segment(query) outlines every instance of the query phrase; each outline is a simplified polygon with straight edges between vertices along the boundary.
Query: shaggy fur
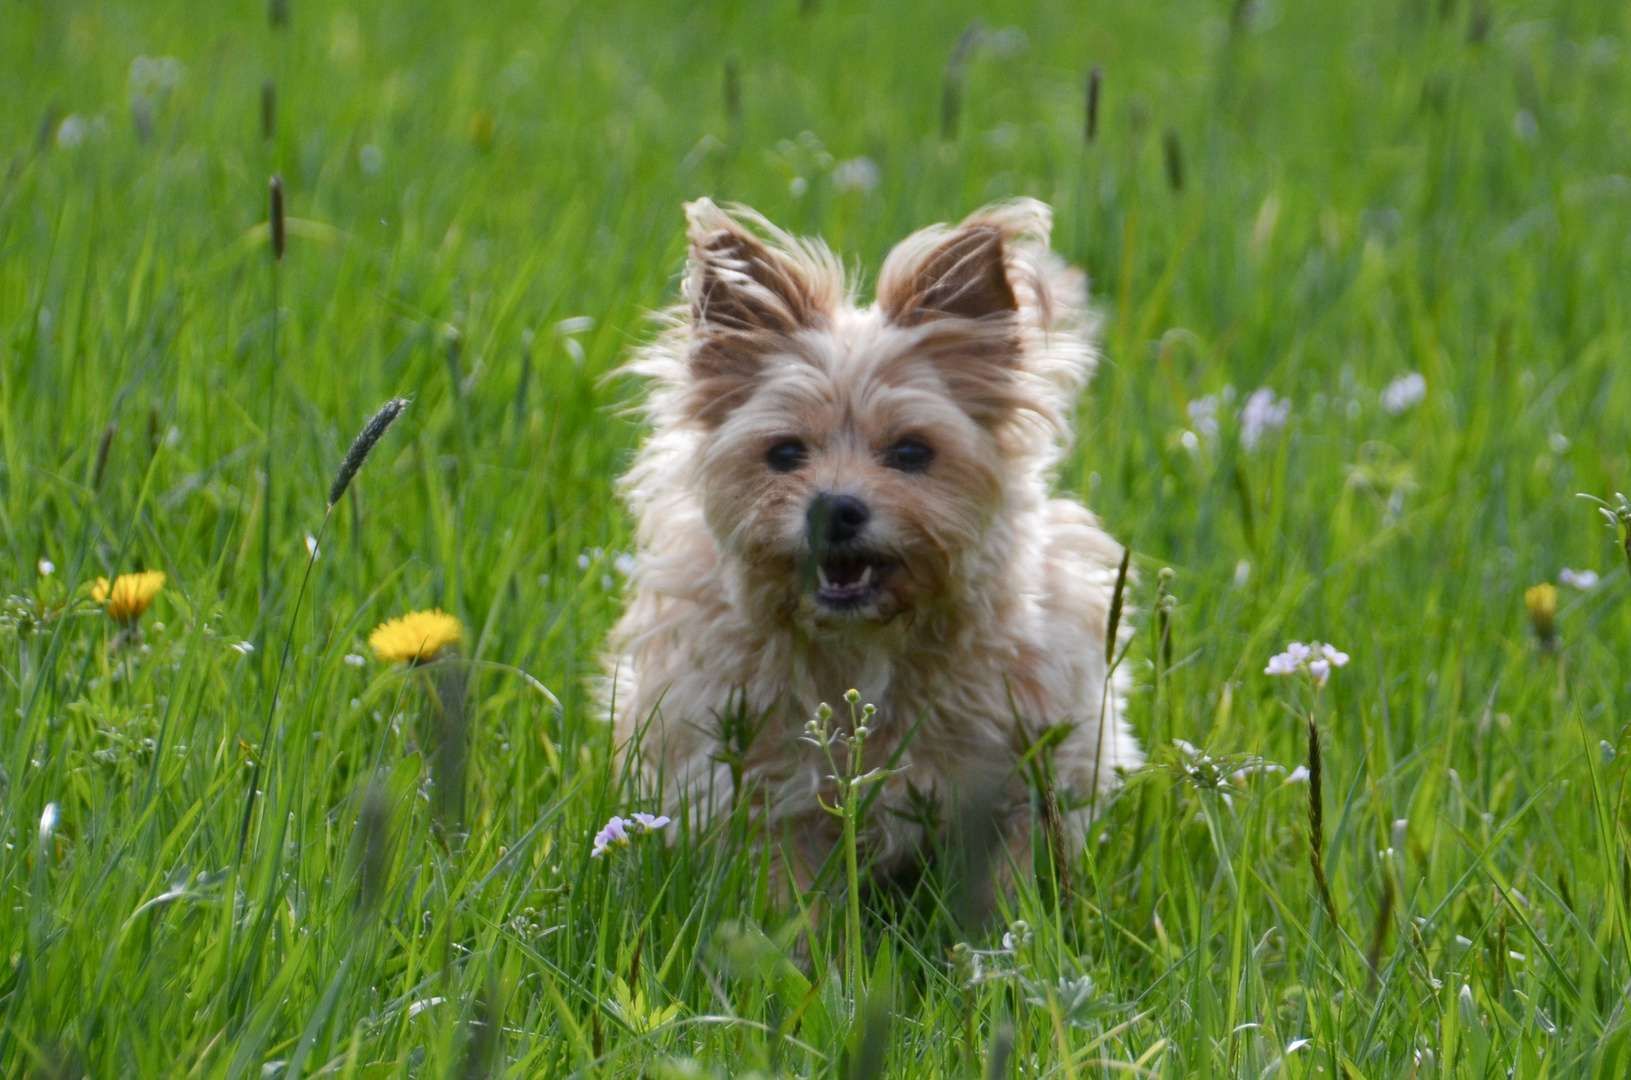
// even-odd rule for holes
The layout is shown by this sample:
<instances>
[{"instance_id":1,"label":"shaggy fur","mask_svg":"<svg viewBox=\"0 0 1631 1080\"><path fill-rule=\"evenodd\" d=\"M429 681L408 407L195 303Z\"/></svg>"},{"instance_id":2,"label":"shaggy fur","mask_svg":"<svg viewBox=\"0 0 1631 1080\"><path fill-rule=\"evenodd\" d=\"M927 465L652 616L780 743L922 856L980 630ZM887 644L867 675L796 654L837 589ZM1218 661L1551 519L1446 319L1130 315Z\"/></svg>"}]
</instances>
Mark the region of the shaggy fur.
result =
<instances>
[{"instance_id":1,"label":"shaggy fur","mask_svg":"<svg viewBox=\"0 0 1631 1080\"><path fill-rule=\"evenodd\" d=\"M818 803L833 790L823 758L800 738L821 701L847 724L843 695L851 686L878 709L866 744L867 768L900 756L870 814L863 842L876 867L897 868L970 807L993 816L1015 852L1025 851L1031 803L1019 756L1050 725L1069 724L1051 759L1066 842L1082 844L1090 811L1142 757L1106 677L1104 633L1121 549L1078 502L1048 497L1049 480L1069 434L1067 415L1094 365L1083 279L1049 252L1050 209L1030 199L985 208L955 227L928 227L899 244L884 263L874 305L857 308L840 263L821 242L790 237L753 213L700 200L688 206L690 253L682 305L630 367L650 380L647 414L653 430L624 482L640 541L627 609L609 641L607 694L619 741L663 792L665 810L700 821L746 797L774 834L792 839L795 871L802 880L830 854L839 825ZM733 790L731 754L739 756L740 791Z\"/></svg>"}]
</instances>

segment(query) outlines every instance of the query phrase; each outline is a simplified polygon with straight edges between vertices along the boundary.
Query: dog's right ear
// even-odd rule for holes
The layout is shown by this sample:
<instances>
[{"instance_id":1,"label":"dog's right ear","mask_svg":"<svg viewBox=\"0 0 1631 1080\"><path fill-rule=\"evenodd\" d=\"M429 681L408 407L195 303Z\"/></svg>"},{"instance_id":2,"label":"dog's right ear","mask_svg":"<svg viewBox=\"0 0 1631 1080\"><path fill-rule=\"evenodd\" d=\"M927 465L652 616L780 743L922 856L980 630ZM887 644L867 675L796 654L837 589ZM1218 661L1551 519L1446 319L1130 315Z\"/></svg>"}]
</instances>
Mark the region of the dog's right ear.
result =
<instances>
[{"instance_id":1,"label":"dog's right ear","mask_svg":"<svg viewBox=\"0 0 1631 1080\"><path fill-rule=\"evenodd\" d=\"M752 212L741 208L727 213L705 197L685 205L689 226L690 254L685 286L691 332L689 364L694 414L704 422L714 426L745 397L766 356L783 346L796 332L825 325L842 291L842 269L825 246L789 237Z\"/></svg>"}]
</instances>

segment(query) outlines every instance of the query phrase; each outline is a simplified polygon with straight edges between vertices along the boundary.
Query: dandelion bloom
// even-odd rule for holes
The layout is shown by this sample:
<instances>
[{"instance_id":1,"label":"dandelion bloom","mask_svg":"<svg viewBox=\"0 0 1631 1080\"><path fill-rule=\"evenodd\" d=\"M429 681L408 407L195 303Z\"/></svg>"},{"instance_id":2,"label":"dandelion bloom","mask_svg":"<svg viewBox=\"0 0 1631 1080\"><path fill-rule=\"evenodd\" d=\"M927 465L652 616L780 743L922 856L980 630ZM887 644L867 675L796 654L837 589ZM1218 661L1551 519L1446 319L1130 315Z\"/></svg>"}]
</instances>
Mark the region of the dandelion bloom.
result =
<instances>
[{"instance_id":1,"label":"dandelion bloom","mask_svg":"<svg viewBox=\"0 0 1631 1080\"><path fill-rule=\"evenodd\" d=\"M145 571L137 573L119 575L111 584L107 578L99 577L92 589L91 596L96 603L105 605L107 614L117 622L132 623L143 615L167 580L163 571Z\"/></svg>"},{"instance_id":2,"label":"dandelion bloom","mask_svg":"<svg viewBox=\"0 0 1631 1080\"><path fill-rule=\"evenodd\" d=\"M411 613L387 621L378 626L369 637L369 643L378 658L387 663L404 662L422 663L434 659L443 649L463 639L463 626L457 618L438 609Z\"/></svg>"},{"instance_id":3,"label":"dandelion bloom","mask_svg":"<svg viewBox=\"0 0 1631 1080\"><path fill-rule=\"evenodd\" d=\"M1555 639L1555 623L1558 606L1557 588L1549 583L1542 583L1529 588L1524 595L1524 605L1533 629L1538 639L1544 644L1548 644Z\"/></svg>"}]
</instances>

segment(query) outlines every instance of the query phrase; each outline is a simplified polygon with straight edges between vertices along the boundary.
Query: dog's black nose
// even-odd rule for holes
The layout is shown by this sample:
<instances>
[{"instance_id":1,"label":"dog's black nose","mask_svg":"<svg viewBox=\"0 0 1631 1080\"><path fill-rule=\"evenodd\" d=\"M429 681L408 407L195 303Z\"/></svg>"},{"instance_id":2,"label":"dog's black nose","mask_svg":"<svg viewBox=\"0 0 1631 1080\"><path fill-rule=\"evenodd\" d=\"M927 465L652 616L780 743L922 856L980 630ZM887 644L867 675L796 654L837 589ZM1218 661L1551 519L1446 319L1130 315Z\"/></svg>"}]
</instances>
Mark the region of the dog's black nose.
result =
<instances>
[{"instance_id":1,"label":"dog's black nose","mask_svg":"<svg viewBox=\"0 0 1631 1080\"><path fill-rule=\"evenodd\" d=\"M864 502L852 495L834 495L820 494L813 502L808 513L808 521L812 539L819 538L829 544L844 543L855 539L870 518L870 510Z\"/></svg>"}]
</instances>

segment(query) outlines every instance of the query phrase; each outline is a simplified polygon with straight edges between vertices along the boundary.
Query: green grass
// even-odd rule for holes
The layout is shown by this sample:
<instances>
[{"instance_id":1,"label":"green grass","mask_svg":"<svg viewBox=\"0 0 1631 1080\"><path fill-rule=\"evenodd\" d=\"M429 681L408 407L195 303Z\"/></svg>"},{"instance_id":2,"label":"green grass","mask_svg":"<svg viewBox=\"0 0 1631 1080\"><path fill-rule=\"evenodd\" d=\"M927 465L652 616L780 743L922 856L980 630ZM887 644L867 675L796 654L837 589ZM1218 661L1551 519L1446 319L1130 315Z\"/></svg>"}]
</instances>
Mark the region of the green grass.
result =
<instances>
[{"instance_id":1,"label":"green grass","mask_svg":"<svg viewBox=\"0 0 1631 1080\"><path fill-rule=\"evenodd\" d=\"M293 0L286 29L269 29L263 5L5 3L0 8L0 586L0 1069L8 1076L964 1076L1619 1077L1631 1068L1631 806L1626 803L1631 656L1626 560L1586 501L1631 487L1631 15L1625 5L1568 0L863 5L859 3L340 5ZM1022 884L992 925L960 926L941 880L867 899L858 954L840 917L795 943L796 915L769 902L742 824L589 859L590 837L610 813L637 809L584 685L620 599L615 556L630 540L612 485L637 438L628 384L604 380L673 294L683 251L680 201L701 194L747 202L871 269L905 232L1004 196L1034 194L1057 207L1056 248L1092 275L1107 348L1063 478L1138 555L1135 725L1158 764L1109 809L1090 849ZM1295 766L1306 760L1305 691L1261 673L1286 640L1318 637L1354 655L1316 703L1323 736L1324 860L1338 924L1325 913L1308 855L1308 787L1268 773L1221 791L1173 742ZM460 666L410 673L355 660L377 621L436 604L467 624ZM394 394L414 398L332 515L302 603L295 603L332 475L365 417ZM463 829L439 827L426 764L445 697L471 736ZM86 599L92 579L140 567L170 576L134 642ZM1562 589L1555 650L1541 649L1525 617L1523 591L1568 566L1601 572L1594 590ZM1291 400L1287 428L1244 450L1235 410L1260 385ZM994 32L967 62L956 117L942 113L945 60L976 15ZM270 174L282 173L294 222L275 282L264 223ZM181 79L132 111L136 56L177 58ZM1381 388L1412 369L1426 376L1427 399L1397 417L1379 406ZM1185 441L1189 404L1230 388L1216 436ZM1160 567L1173 566L1170 667L1150 613ZM1097 141L1083 145L1083 87L1090 64L1105 72ZM840 190L832 162L866 156L878 166L875 191ZM277 135L261 138L261 86L276 83ZM737 68L738 114L726 107L726 64Z\"/></svg>"}]
</instances>

